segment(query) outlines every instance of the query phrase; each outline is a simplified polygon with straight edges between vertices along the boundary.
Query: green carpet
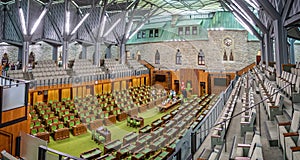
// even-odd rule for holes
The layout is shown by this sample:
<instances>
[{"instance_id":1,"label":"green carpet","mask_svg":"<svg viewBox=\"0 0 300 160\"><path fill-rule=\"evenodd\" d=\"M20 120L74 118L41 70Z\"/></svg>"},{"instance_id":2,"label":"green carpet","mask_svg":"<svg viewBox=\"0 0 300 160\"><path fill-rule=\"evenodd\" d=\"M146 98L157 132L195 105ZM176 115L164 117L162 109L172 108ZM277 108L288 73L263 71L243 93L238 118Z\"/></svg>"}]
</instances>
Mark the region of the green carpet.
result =
<instances>
[{"instance_id":1,"label":"green carpet","mask_svg":"<svg viewBox=\"0 0 300 160\"><path fill-rule=\"evenodd\" d=\"M87 134L76 136L72 136L72 134L70 134L70 138L62 140L56 141L54 141L52 137L48 146L48 147L56 150L62 152L69 154L73 156L79 157L80 153L87 151L93 148L100 148L103 152L103 145L99 145L94 142L91 138L91 132L85 133ZM118 139L122 140L123 137L130 132L138 132L139 128L134 128L127 126L127 124L126 120L121 122L117 122L115 125L107 126L108 130L112 131L111 132L111 137L112 141ZM154 121L169 113L177 107L177 106L163 113L160 113L156 107L150 109L143 113L141 113L138 115L144 118L144 125L146 125L150 124Z\"/></svg>"},{"instance_id":2,"label":"green carpet","mask_svg":"<svg viewBox=\"0 0 300 160\"><path fill-rule=\"evenodd\" d=\"M48 146L48 147L56 150L62 152L69 154L73 156L79 157L81 152L87 151L93 148L97 148L97 147L103 150L103 145L97 145L91 138L91 134L92 133L88 132L85 134L77 136L72 136L74 135L70 134L70 138L64 139L65 140L54 141L52 137Z\"/></svg>"}]
</instances>

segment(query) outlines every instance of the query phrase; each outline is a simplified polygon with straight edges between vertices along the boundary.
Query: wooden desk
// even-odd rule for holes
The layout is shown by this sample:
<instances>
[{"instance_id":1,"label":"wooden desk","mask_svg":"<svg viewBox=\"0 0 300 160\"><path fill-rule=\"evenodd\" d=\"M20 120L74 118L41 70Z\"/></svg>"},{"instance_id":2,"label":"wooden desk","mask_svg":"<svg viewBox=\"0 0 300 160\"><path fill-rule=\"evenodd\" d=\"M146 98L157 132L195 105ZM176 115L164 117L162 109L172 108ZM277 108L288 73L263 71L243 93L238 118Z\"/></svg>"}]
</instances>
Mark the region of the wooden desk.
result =
<instances>
[{"instance_id":1,"label":"wooden desk","mask_svg":"<svg viewBox=\"0 0 300 160\"><path fill-rule=\"evenodd\" d=\"M35 136L39 138L48 142L49 144L50 140L50 137L49 139L50 135L49 132L40 132L35 135Z\"/></svg>"},{"instance_id":2,"label":"wooden desk","mask_svg":"<svg viewBox=\"0 0 300 160\"><path fill-rule=\"evenodd\" d=\"M162 125L163 121L160 119L157 120L153 122L152 121L151 127L152 125L152 130L153 130L158 127Z\"/></svg>"},{"instance_id":3,"label":"wooden desk","mask_svg":"<svg viewBox=\"0 0 300 160\"><path fill-rule=\"evenodd\" d=\"M136 143L137 148L142 147L147 144L150 143L151 139L152 141L152 135L150 134L145 134L145 135L139 138Z\"/></svg>"},{"instance_id":4,"label":"wooden desk","mask_svg":"<svg viewBox=\"0 0 300 160\"><path fill-rule=\"evenodd\" d=\"M155 139L151 145L150 143L150 148L153 150L157 150L166 145L165 144L165 143L167 139L164 137L159 137Z\"/></svg>"},{"instance_id":5,"label":"wooden desk","mask_svg":"<svg viewBox=\"0 0 300 160\"><path fill-rule=\"evenodd\" d=\"M138 137L138 134L134 132L130 132L130 133L124 136L123 139L123 145L125 145L132 142L136 141Z\"/></svg>"},{"instance_id":6,"label":"wooden desk","mask_svg":"<svg viewBox=\"0 0 300 160\"><path fill-rule=\"evenodd\" d=\"M163 124L164 123L172 118L171 114L168 114L166 115L162 117L161 116L161 120L163 120Z\"/></svg>"},{"instance_id":7,"label":"wooden desk","mask_svg":"<svg viewBox=\"0 0 300 160\"><path fill-rule=\"evenodd\" d=\"M85 125L83 124L79 124L77 125L72 127L72 134L75 136L83 134L87 132L87 129Z\"/></svg>"},{"instance_id":8,"label":"wooden desk","mask_svg":"<svg viewBox=\"0 0 300 160\"><path fill-rule=\"evenodd\" d=\"M162 135L164 131L164 128L163 127L159 127L159 128L153 131L152 134L153 137L158 137Z\"/></svg>"},{"instance_id":9,"label":"wooden desk","mask_svg":"<svg viewBox=\"0 0 300 160\"><path fill-rule=\"evenodd\" d=\"M124 146L117 151L117 159L123 159L127 157L129 155L134 153L134 148L135 150L136 146L131 144L128 144Z\"/></svg>"},{"instance_id":10,"label":"wooden desk","mask_svg":"<svg viewBox=\"0 0 300 160\"><path fill-rule=\"evenodd\" d=\"M89 129L91 130L95 130L100 127L103 126L103 120L101 119L97 119L95 120L90 122L89 125Z\"/></svg>"},{"instance_id":11,"label":"wooden desk","mask_svg":"<svg viewBox=\"0 0 300 160\"><path fill-rule=\"evenodd\" d=\"M140 126L138 127L143 127L144 125L144 119L141 117L135 116L131 116L131 119L134 120L139 121L140 122Z\"/></svg>"},{"instance_id":12,"label":"wooden desk","mask_svg":"<svg viewBox=\"0 0 300 160\"><path fill-rule=\"evenodd\" d=\"M105 144L104 148L104 152L105 154L109 152L115 151L119 149L120 149L120 148L122 144L123 143L119 140L114 140L116 141L113 141L109 143Z\"/></svg>"},{"instance_id":13,"label":"wooden desk","mask_svg":"<svg viewBox=\"0 0 300 160\"><path fill-rule=\"evenodd\" d=\"M105 143L107 143L111 141L111 132L109 130L99 129L101 128L103 127L101 127L97 129L96 132L98 133L105 138Z\"/></svg>"},{"instance_id":14,"label":"wooden desk","mask_svg":"<svg viewBox=\"0 0 300 160\"><path fill-rule=\"evenodd\" d=\"M172 117L172 118L178 113L178 109L171 111L171 113L170 113Z\"/></svg>"},{"instance_id":15,"label":"wooden desk","mask_svg":"<svg viewBox=\"0 0 300 160\"><path fill-rule=\"evenodd\" d=\"M165 131L166 131L174 126L175 122L176 121L171 120L169 121L163 125L165 129Z\"/></svg>"},{"instance_id":16,"label":"wooden desk","mask_svg":"<svg viewBox=\"0 0 300 160\"><path fill-rule=\"evenodd\" d=\"M60 140L64 139L69 138L69 128L60 128L62 129L58 129L54 131L54 137L53 135L54 140Z\"/></svg>"},{"instance_id":17,"label":"wooden desk","mask_svg":"<svg viewBox=\"0 0 300 160\"><path fill-rule=\"evenodd\" d=\"M164 112L169 109L178 104L182 101L181 100L177 100L174 102L172 101L164 105L160 104L159 106L158 104L159 110L160 112Z\"/></svg>"},{"instance_id":18,"label":"wooden desk","mask_svg":"<svg viewBox=\"0 0 300 160\"><path fill-rule=\"evenodd\" d=\"M150 133L152 129L152 127L148 125L145 126L139 130L139 133Z\"/></svg>"},{"instance_id":19,"label":"wooden desk","mask_svg":"<svg viewBox=\"0 0 300 160\"><path fill-rule=\"evenodd\" d=\"M99 148L96 148L92 149L88 151L84 152L80 154L80 158L82 158L86 160L90 160L94 159L98 157L100 157L101 153L102 153L100 149Z\"/></svg>"}]
</instances>

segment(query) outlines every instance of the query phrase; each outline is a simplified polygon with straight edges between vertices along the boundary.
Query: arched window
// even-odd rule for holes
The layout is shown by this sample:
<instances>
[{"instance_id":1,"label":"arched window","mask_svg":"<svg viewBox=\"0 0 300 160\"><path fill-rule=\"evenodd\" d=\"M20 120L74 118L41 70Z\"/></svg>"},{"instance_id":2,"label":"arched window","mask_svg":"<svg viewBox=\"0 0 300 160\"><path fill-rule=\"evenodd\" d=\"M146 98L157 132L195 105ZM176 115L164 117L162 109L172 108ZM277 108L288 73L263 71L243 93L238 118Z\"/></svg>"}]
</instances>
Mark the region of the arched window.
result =
<instances>
[{"instance_id":1,"label":"arched window","mask_svg":"<svg viewBox=\"0 0 300 160\"><path fill-rule=\"evenodd\" d=\"M201 48L198 54L198 65L205 65L205 59L204 52L202 50Z\"/></svg>"},{"instance_id":2,"label":"arched window","mask_svg":"<svg viewBox=\"0 0 300 160\"><path fill-rule=\"evenodd\" d=\"M179 49L177 49L176 58L176 64L181 65L182 61L181 63L181 57L182 59L181 53Z\"/></svg>"},{"instance_id":3,"label":"arched window","mask_svg":"<svg viewBox=\"0 0 300 160\"><path fill-rule=\"evenodd\" d=\"M157 49L155 56L155 64L160 64L160 54Z\"/></svg>"},{"instance_id":4,"label":"arched window","mask_svg":"<svg viewBox=\"0 0 300 160\"><path fill-rule=\"evenodd\" d=\"M232 50L231 50L229 58L230 61L234 61L234 59L233 55Z\"/></svg>"},{"instance_id":5,"label":"arched window","mask_svg":"<svg viewBox=\"0 0 300 160\"><path fill-rule=\"evenodd\" d=\"M223 61L227 61L227 57L226 50L224 50L223 59Z\"/></svg>"}]
</instances>

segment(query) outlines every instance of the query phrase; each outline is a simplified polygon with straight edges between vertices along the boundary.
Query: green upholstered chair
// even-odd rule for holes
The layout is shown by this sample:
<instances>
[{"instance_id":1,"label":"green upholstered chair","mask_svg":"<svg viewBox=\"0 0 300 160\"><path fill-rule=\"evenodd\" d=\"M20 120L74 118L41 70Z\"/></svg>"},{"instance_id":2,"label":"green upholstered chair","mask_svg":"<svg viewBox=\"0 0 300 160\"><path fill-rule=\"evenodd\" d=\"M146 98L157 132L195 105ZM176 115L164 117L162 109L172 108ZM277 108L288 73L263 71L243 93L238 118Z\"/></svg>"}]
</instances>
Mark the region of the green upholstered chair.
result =
<instances>
[{"instance_id":1,"label":"green upholstered chair","mask_svg":"<svg viewBox=\"0 0 300 160\"><path fill-rule=\"evenodd\" d=\"M38 131L37 132L37 128L32 128L30 132L30 134L35 136L36 135Z\"/></svg>"},{"instance_id":2,"label":"green upholstered chair","mask_svg":"<svg viewBox=\"0 0 300 160\"><path fill-rule=\"evenodd\" d=\"M44 127L40 127L38 130L39 133L45 132L45 128Z\"/></svg>"},{"instance_id":3,"label":"green upholstered chair","mask_svg":"<svg viewBox=\"0 0 300 160\"><path fill-rule=\"evenodd\" d=\"M34 126L34 122L31 121L30 124L30 128L31 130Z\"/></svg>"},{"instance_id":4,"label":"green upholstered chair","mask_svg":"<svg viewBox=\"0 0 300 160\"><path fill-rule=\"evenodd\" d=\"M59 121L57 117L55 118L53 118L53 123L58 123Z\"/></svg>"},{"instance_id":5,"label":"green upholstered chair","mask_svg":"<svg viewBox=\"0 0 300 160\"><path fill-rule=\"evenodd\" d=\"M132 126L133 125L133 121L130 116L127 116L127 126Z\"/></svg>"},{"instance_id":6,"label":"green upholstered chair","mask_svg":"<svg viewBox=\"0 0 300 160\"><path fill-rule=\"evenodd\" d=\"M73 121L69 121L69 128L73 128L71 127L75 126L75 122Z\"/></svg>"},{"instance_id":7,"label":"green upholstered chair","mask_svg":"<svg viewBox=\"0 0 300 160\"><path fill-rule=\"evenodd\" d=\"M58 129L60 129L64 128L64 126L61 122L59 125L58 123Z\"/></svg>"},{"instance_id":8,"label":"green upholstered chair","mask_svg":"<svg viewBox=\"0 0 300 160\"><path fill-rule=\"evenodd\" d=\"M75 125L79 125L81 123L79 119L76 119L75 124Z\"/></svg>"},{"instance_id":9,"label":"green upholstered chair","mask_svg":"<svg viewBox=\"0 0 300 160\"><path fill-rule=\"evenodd\" d=\"M47 126L51 124L52 124L52 119L47 119L46 122Z\"/></svg>"}]
</instances>

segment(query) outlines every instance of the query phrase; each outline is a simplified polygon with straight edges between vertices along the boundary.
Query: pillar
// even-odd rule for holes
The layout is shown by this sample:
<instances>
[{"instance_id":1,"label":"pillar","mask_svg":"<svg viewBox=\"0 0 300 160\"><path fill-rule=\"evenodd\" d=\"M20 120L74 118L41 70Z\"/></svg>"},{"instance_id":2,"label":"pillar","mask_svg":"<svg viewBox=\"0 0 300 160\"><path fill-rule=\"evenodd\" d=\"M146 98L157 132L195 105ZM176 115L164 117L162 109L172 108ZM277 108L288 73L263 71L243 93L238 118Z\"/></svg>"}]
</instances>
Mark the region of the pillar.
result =
<instances>
[{"instance_id":1,"label":"pillar","mask_svg":"<svg viewBox=\"0 0 300 160\"><path fill-rule=\"evenodd\" d=\"M87 57L87 46L82 45L82 48L81 55L80 59L86 59Z\"/></svg>"},{"instance_id":2,"label":"pillar","mask_svg":"<svg viewBox=\"0 0 300 160\"><path fill-rule=\"evenodd\" d=\"M260 41L261 49L261 59L260 63L261 65L264 61L265 63L265 45L264 40L262 40Z\"/></svg>"},{"instance_id":3,"label":"pillar","mask_svg":"<svg viewBox=\"0 0 300 160\"><path fill-rule=\"evenodd\" d=\"M23 55L22 57L23 53L23 46L19 46L21 47L18 47L18 55L17 60L20 62L22 62Z\"/></svg>"},{"instance_id":4,"label":"pillar","mask_svg":"<svg viewBox=\"0 0 300 160\"><path fill-rule=\"evenodd\" d=\"M295 64L296 63L295 60L295 52L294 47L295 39L291 38L289 38L290 47L289 45L290 49L289 47L290 62L291 64Z\"/></svg>"},{"instance_id":5,"label":"pillar","mask_svg":"<svg viewBox=\"0 0 300 160\"><path fill-rule=\"evenodd\" d=\"M107 46L107 47L105 51L105 58L110 59L111 57L111 45Z\"/></svg>"},{"instance_id":6,"label":"pillar","mask_svg":"<svg viewBox=\"0 0 300 160\"><path fill-rule=\"evenodd\" d=\"M96 42L95 47L95 49L93 59L93 64L99 66L100 66L100 57L101 47L101 43L100 42Z\"/></svg>"},{"instance_id":7,"label":"pillar","mask_svg":"<svg viewBox=\"0 0 300 160\"><path fill-rule=\"evenodd\" d=\"M27 72L28 61L29 51L29 41L24 41L23 44L23 48L22 63L22 68L23 72Z\"/></svg>"},{"instance_id":8,"label":"pillar","mask_svg":"<svg viewBox=\"0 0 300 160\"><path fill-rule=\"evenodd\" d=\"M57 57L58 51L58 46L53 46L52 51L52 60L57 61L58 59L58 55Z\"/></svg>"},{"instance_id":9,"label":"pillar","mask_svg":"<svg viewBox=\"0 0 300 160\"><path fill-rule=\"evenodd\" d=\"M121 64L125 64L126 62L126 48L125 44L122 43L120 46L120 62Z\"/></svg>"},{"instance_id":10,"label":"pillar","mask_svg":"<svg viewBox=\"0 0 300 160\"><path fill-rule=\"evenodd\" d=\"M282 69L282 64L286 64L288 63L287 50L287 32L283 25L281 20L280 19L278 20L274 20L274 29L275 47L276 67L276 69L277 75L281 75Z\"/></svg>"},{"instance_id":11,"label":"pillar","mask_svg":"<svg viewBox=\"0 0 300 160\"><path fill-rule=\"evenodd\" d=\"M62 58L62 64L64 69L67 69L68 65L68 48L69 42L68 41L64 41L63 44L63 48L62 49L63 53Z\"/></svg>"}]
</instances>

